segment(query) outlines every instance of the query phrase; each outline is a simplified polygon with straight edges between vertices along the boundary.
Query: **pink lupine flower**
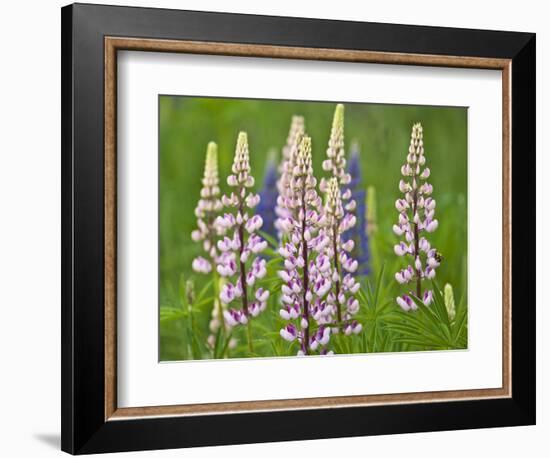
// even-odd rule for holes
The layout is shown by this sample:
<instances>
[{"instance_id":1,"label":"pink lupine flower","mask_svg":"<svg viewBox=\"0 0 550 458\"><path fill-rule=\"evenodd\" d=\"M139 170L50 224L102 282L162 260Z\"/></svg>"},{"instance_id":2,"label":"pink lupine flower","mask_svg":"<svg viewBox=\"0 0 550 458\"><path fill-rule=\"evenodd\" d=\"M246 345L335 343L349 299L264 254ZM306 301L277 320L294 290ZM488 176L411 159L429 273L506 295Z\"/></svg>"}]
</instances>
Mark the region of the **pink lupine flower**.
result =
<instances>
[{"instance_id":1,"label":"pink lupine flower","mask_svg":"<svg viewBox=\"0 0 550 458\"><path fill-rule=\"evenodd\" d=\"M422 233L432 233L438 228L438 221L434 218L436 203L435 199L429 197L433 191L432 185L424 181L430 176L430 170L425 165L426 159L424 154L423 131L421 124L417 123L412 126L411 139L406 162L401 169L404 179L400 180L399 190L404 194L403 198L397 200L395 205L399 215L398 224L393 226L393 231L397 236L404 237L406 241L401 241L394 246L395 255L403 257L410 256L411 262L406 268L396 273L395 278L399 284L415 283L415 296L426 305L430 305L433 300L433 294L431 290L422 291L422 281L435 278L436 269L439 265L439 255ZM416 305L409 295L403 295L395 300L404 311L416 310Z\"/></svg>"},{"instance_id":2,"label":"pink lupine flower","mask_svg":"<svg viewBox=\"0 0 550 458\"><path fill-rule=\"evenodd\" d=\"M360 333L362 329L362 325L358 322L356 320L352 320L354 321L349 322L344 326L343 330L345 335L358 334Z\"/></svg>"},{"instance_id":3,"label":"pink lupine flower","mask_svg":"<svg viewBox=\"0 0 550 458\"><path fill-rule=\"evenodd\" d=\"M286 326L280 330L280 334L282 338L288 341L291 342L297 339L298 337L298 331L294 325L294 324L291 323Z\"/></svg>"},{"instance_id":4,"label":"pink lupine flower","mask_svg":"<svg viewBox=\"0 0 550 458\"><path fill-rule=\"evenodd\" d=\"M195 214L197 218L197 229L192 232L191 236L193 241L198 242L202 242L202 248L206 254L207 258L200 256L195 259L192 264L193 271L206 274L212 272L212 263L216 262L217 253L216 248L216 238L219 234L219 229L216 224L216 217L222 208L222 204L219 198L220 191L219 184L217 158L217 146L214 142L210 142L207 148L206 159L200 194L200 199L195 210Z\"/></svg>"},{"instance_id":5,"label":"pink lupine flower","mask_svg":"<svg viewBox=\"0 0 550 458\"><path fill-rule=\"evenodd\" d=\"M426 290L422 298L423 303L427 306L431 304L433 300L433 292L430 290Z\"/></svg>"},{"instance_id":6,"label":"pink lupine flower","mask_svg":"<svg viewBox=\"0 0 550 458\"><path fill-rule=\"evenodd\" d=\"M217 158L217 146L214 142L210 142L207 148L205 165L200 196L195 212L197 220L197 229L192 232L191 236L192 240L202 245L204 256L197 256L192 262L192 268L195 272L203 274L212 274L216 289L218 284L217 272L223 276L228 276L234 266L223 254L221 258L216 246L216 240L223 230L217 223L217 217L223 206L219 197L220 193ZM223 305L216 297L214 301L209 325L211 332L207 339L207 343L213 348L215 347L216 333L223 325ZM221 331L225 332L225 327Z\"/></svg>"},{"instance_id":7,"label":"pink lupine flower","mask_svg":"<svg viewBox=\"0 0 550 458\"><path fill-rule=\"evenodd\" d=\"M212 266L210 262L203 257L200 256L195 258L192 262L192 267L195 272L207 274L211 272L212 270Z\"/></svg>"},{"instance_id":8,"label":"pink lupine flower","mask_svg":"<svg viewBox=\"0 0 550 458\"><path fill-rule=\"evenodd\" d=\"M230 309L225 311L224 312L224 316L226 323L230 326L235 326L239 324L243 324L243 325L248 323L248 314L243 313L243 310Z\"/></svg>"},{"instance_id":9,"label":"pink lupine flower","mask_svg":"<svg viewBox=\"0 0 550 458\"><path fill-rule=\"evenodd\" d=\"M282 305L279 313L282 318L291 322L280 331L281 337L289 341L297 340L300 346L298 355L308 355L321 350L328 344L330 337L330 327L323 327L324 323L329 322L333 311L332 306L327 304L326 296L331 286L330 269L325 268L327 260L323 253L327 243L327 237L320 223L321 219L322 203L316 191L316 181L313 175L311 152L311 139L305 135L301 140L298 150L294 153L289 184L284 195L285 207L288 211L280 227L284 242L278 251L284 259L284 270L277 272L284 283L282 287Z\"/></svg>"},{"instance_id":10,"label":"pink lupine flower","mask_svg":"<svg viewBox=\"0 0 550 458\"><path fill-rule=\"evenodd\" d=\"M312 351L318 350L319 346L325 347L328 343L330 339L331 329L332 328L328 327L320 326L315 334L311 335L309 346Z\"/></svg>"},{"instance_id":11,"label":"pink lupine flower","mask_svg":"<svg viewBox=\"0 0 550 458\"><path fill-rule=\"evenodd\" d=\"M327 150L327 158L323 164L324 170L330 172L331 177L322 179L321 188L326 194L324 213L326 228L326 233L329 239L326 250L326 254L332 263L331 273L332 287L332 293L327 300L336 309L336 330L348 326L359 307L354 297L360 286L352 277L359 267L359 262L351 257L351 252L355 246L352 239L346 241L344 234L356 225L356 217L352 212L357 204L351 199L352 193L348 186L351 181L351 175L347 172L344 145L344 106L340 104L335 109L331 133Z\"/></svg>"},{"instance_id":12,"label":"pink lupine flower","mask_svg":"<svg viewBox=\"0 0 550 458\"><path fill-rule=\"evenodd\" d=\"M414 302L409 295L404 294L396 299L397 304L405 311L416 310L417 308L416 304Z\"/></svg>"},{"instance_id":13,"label":"pink lupine flower","mask_svg":"<svg viewBox=\"0 0 550 458\"><path fill-rule=\"evenodd\" d=\"M291 211L288 207L291 192L290 188L293 169L295 165L295 157L302 138L305 134L304 118L300 116L293 116L286 144L282 150L282 160L279 169L280 178L277 182L277 189L279 194L277 198L277 204L275 208L276 219L274 225L280 237L284 233L289 232L288 221Z\"/></svg>"},{"instance_id":14,"label":"pink lupine flower","mask_svg":"<svg viewBox=\"0 0 550 458\"><path fill-rule=\"evenodd\" d=\"M225 323L231 327L249 324L249 348L252 352L252 341L250 335L250 318L255 317L266 309L269 292L259 288L254 292L255 281L262 278L266 275L266 261L255 256L266 248L267 244L256 232L262 227L262 218L257 215L249 215L249 210L259 203L259 195L251 193L250 189L254 184L254 179L250 173L250 163L247 136L245 132L239 133L232 169L232 174L227 177L227 184L235 190L221 199L230 211L222 216L218 217L216 221L224 236L218 243L217 247L223 253L219 260L217 268L220 275L227 277L228 281L223 287L219 297L224 304L229 304L238 299L243 306L239 309L229 309L224 312Z\"/></svg>"},{"instance_id":15,"label":"pink lupine flower","mask_svg":"<svg viewBox=\"0 0 550 458\"><path fill-rule=\"evenodd\" d=\"M230 277L236 273L237 267L236 258L235 253L224 251L218 258L217 272L223 277Z\"/></svg>"}]
</instances>

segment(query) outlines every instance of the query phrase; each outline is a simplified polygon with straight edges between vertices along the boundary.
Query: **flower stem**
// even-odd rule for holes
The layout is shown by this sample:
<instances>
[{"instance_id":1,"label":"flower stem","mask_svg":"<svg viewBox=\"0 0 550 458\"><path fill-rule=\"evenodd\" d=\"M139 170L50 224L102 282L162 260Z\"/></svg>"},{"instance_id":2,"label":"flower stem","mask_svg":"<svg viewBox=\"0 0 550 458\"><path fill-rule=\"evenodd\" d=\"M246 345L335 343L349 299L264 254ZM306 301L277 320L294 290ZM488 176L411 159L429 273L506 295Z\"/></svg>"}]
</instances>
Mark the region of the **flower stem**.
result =
<instances>
[{"instance_id":1,"label":"flower stem","mask_svg":"<svg viewBox=\"0 0 550 458\"><path fill-rule=\"evenodd\" d=\"M253 350L252 331L251 320L249 319L247 323L247 335L249 352L250 352L252 355L254 350Z\"/></svg>"},{"instance_id":2,"label":"flower stem","mask_svg":"<svg viewBox=\"0 0 550 458\"><path fill-rule=\"evenodd\" d=\"M249 316L247 291L246 276L246 269L245 264L242 260L242 254L245 246L244 235L244 223L240 223L238 229L238 234L240 243L239 254L240 279L242 290L243 313L248 318L247 329L247 333L248 347L251 354L253 351L251 321ZM242 186L239 190L239 203L238 212L242 215L243 211Z\"/></svg>"},{"instance_id":3,"label":"flower stem","mask_svg":"<svg viewBox=\"0 0 550 458\"><path fill-rule=\"evenodd\" d=\"M415 262L417 257L419 257L419 236L418 223L414 222L414 218L417 212L418 195L416 188L413 192L413 215L414 235L415 255L413 262ZM416 281L416 294L418 299L421 299L421 273L419 269L418 270L415 265ZM416 182L416 175L414 179Z\"/></svg>"},{"instance_id":4,"label":"flower stem","mask_svg":"<svg viewBox=\"0 0 550 458\"><path fill-rule=\"evenodd\" d=\"M251 321L249 316L248 307L247 287L246 280L246 270L244 262L240 259L244 248L244 233L243 224L239 224L238 233L240 241L239 257L240 275L240 280L242 289L242 293L243 313L247 317L248 321L247 326L247 335L249 351L252 353L253 351L253 347L251 335Z\"/></svg>"},{"instance_id":5,"label":"flower stem","mask_svg":"<svg viewBox=\"0 0 550 458\"><path fill-rule=\"evenodd\" d=\"M340 282L339 280L340 276L340 272L339 268L337 247L338 229L338 222L336 221L333 228L333 240L334 262L334 268L338 275L338 279L335 283L336 306L337 310L337 317L338 325L339 327L342 321L341 309L341 305L339 299L338 299L340 291Z\"/></svg>"},{"instance_id":6,"label":"flower stem","mask_svg":"<svg viewBox=\"0 0 550 458\"><path fill-rule=\"evenodd\" d=\"M225 322L223 314L223 310L221 302L219 298L220 293L219 282L219 275L214 268L212 272L212 276L214 295L214 309L220 324L220 328L219 339L221 339L221 342L224 342L226 334L226 329ZM213 349L213 354L215 351L215 349L218 344L216 343Z\"/></svg>"},{"instance_id":7,"label":"flower stem","mask_svg":"<svg viewBox=\"0 0 550 458\"><path fill-rule=\"evenodd\" d=\"M309 284L308 261L308 252L307 241L305 237L306 221L305 187L302 191L302 208L303 216L301 232L302 232L302 255L304 260L303 275L303 305L302 316L307 322L307 326L303 331L303 337L302 348L305 355L308 355L309 339L309 305L307 299L307 293Z\"/></svg>"}]
</instances>

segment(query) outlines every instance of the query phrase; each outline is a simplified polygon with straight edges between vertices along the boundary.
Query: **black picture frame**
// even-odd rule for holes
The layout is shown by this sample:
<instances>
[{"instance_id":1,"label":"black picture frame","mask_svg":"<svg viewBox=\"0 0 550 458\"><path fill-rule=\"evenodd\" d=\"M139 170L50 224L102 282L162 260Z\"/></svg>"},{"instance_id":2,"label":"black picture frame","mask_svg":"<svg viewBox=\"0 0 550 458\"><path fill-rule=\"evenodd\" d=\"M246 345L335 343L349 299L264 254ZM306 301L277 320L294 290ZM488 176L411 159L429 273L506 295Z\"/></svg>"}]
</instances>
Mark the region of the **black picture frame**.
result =
<instances>
[{"instance_id":1,"label":"black picture frame","mask_svg":"<svg viewBox=\"0 0 550 458\"><path fill-rule=\"evenodd\" d=\"M62 8L62 290L62 450L76 454L340 437L525 425L535 424L535 359L535 96L535 34L525 33L339 21L79 4ZM511 59L512 227L512 349L511 354L512 394L510 398L402 404L212 415L160 417L105 420L104 223L104 40L106 36L218 42L436 55Z\"/></svg>"}]
</instances>

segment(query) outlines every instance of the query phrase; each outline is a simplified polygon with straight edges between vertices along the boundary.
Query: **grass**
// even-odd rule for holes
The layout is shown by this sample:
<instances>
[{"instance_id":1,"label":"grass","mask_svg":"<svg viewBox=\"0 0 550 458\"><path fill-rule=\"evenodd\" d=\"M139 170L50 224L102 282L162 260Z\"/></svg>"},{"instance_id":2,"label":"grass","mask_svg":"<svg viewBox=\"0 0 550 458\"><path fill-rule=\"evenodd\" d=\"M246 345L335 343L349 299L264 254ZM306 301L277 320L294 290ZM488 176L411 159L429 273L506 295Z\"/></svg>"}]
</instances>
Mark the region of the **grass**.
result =
<instances>
[{"instance_id":1,"label":"grass","mask_svg":"<svg viewBox=\"0 0 550 458\"><path fill-rule=\"evenodd\" d=\"M359 321L363 324L363 332L351 338L333 338L335 352L344 353L425 350L467 347L467 315L467 112L465 108L364 104L346 104L345 132L347 148L356 140L361 150L362 185L376 187L378 231L370 237L372 273L361 280ZM286 141L291 115L298 114L305 116L307 134L312 137L314 170L319 179L322 175L321 163L324 159L335 103L203 98L160 96L160 174L159 201L160 253L160 347L161 361L218 357L275 356L295 355L297 348L279 337L278 332L284 323L278 314L277 290L281 287L275 273L280 261L274 257L269 263L268 274L261 282L272 291L267 311L254 320L252 328L254 355L249 353L243 333L245 328L235 330L236 348L216 348L216 355L205 345L214 293L209 277L196 274L191 270L191 262L201 251L201 247L192 241L190 235L195 226L194 208L199 197L206 147L208 141L215 141L219 148L219 166L223 192L227 190L224 179L231 167L237 135L240 130L247 130L250 148L252 173L256 178L256 189L261 188L269 151L275 148L278 152ZM454 322L450 323L444 309L443 299L436 294L436 301L431 308L421 307L417 313L403 313L394 298L406 291L393 278L395 272L404 266L402 259L395 256L393 248L397 238L390 229L398 217L393 203L399 196L400 168L406 157L412 123L419 121L423 124L427 163L433 173L430 178L437 203L436 215L441 225L428 239L444 257L437 271L436 291L448 282L453 286L457 311ZM194 281L196 298L191 306L187 301L184 284L189 279Z\"/></svg>"}]
</instances>

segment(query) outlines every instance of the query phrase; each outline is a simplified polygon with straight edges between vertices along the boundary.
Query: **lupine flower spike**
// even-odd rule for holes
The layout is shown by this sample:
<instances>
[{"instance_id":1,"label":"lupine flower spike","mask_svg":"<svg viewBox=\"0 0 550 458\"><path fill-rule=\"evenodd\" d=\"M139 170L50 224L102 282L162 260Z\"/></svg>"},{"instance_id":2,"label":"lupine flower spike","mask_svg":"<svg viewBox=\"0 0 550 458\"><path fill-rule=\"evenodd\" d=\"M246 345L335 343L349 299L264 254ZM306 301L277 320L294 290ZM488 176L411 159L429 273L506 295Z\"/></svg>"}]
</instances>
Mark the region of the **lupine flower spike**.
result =
<instances>
[{"instance_id":1,"label":"lupine flower spike","mask_svg":"<svg viewBox=\"0 0 550 458\"><path fill-rule=\"evenodd\" d=\"M359 309L359 302L354 296L360 286L355 280L353 274L357 271L358 261L353 259L351 253L356 243L351 239L344 242L341 235L355 226L357 219L353 213L356 209L356 203L349 188L351 181L351 175L347 172L344 145L344 108L343 104L338 104L335 110L331 132L327 150L327 158L323 163L323 169L331 174L330 179L323 178L321 182L321 188L326 194L326 203L325 210L327 229L327 234L331 240L326 252L332 261L332 290L328 296L327 302L334 305L336 312L336 324L335 331L342 329L347 336L352 332L357 333L361 331L361 325L352 319Z\"/></svg>"},{"instance_id":2,"label":"lupine flower spike","mask_svg":"<svg viewBox=\"0 0 550 458\"><path fill-rule=\"evenodd\" d=\"M328 182L328 188L325 209L327 232L330 241L325 253L333 261L332 278L333 290L327 295L327 303L333 304L336 310L337 322L336 330L343 329L345 335L356 334L362 330L362 325L352 319L359 309L359 303L355 296L359 289L360 285L353 276L358 267L358 262L351 257L350 253L353 249L355 243L351 238L343 243L342 234L354 227L357 218L351 213L345 213L342 203L337 177L332 177Z\"/></svg>"},{"instance_id":3,"label":"lupine flower spike","mask_svg":"<svg viewBox=\"0 0 550 458\"><path fill-rule=\"evenodd\" d=\"M283 202L285 207L289 212L287 217L281 220L281 228L287 241L282 243L279 251L284 260L284 270L279 271L279 275L284 282L282 289L282 306L279 316L290 322L280 332L281 337L289 342L298 341L299 345L298 355L308 355L316 353L325 354L331 353L327 348L330 338L333 307L326 303L325 298L331 287L330 259L324 253L330 239L319 228L323 226L322 215L322 202L316 191L316 180L313 175L311 152L311 139L304 135L296 153L289 187Z\"/></svg>"},{"instance_id":4,"label":"lupine flower spike","mask_svg":"<svg viewBox=\"0 0 550 458\"><path fill-rule=\"evenodd\" d=\"M426 161L423 142L423 130L421 124L417 123L413 125L409 150L406 163L402 166L401 171L404 178L399 182L399 190L404 194L403 198L397 200L395 206L399 213L398 224L393 225L393 230L396 235L405 238L394 247L395 255L410 258L412 263L394 275L399 284L406 284L412 282L415 286L415 291L398 297L397 302L404 311L415 310L417 306L410 296L414 294L426 305L430 305L433 299L433 292L429 290L422 291L422 281L435 278L436 269L440 263L440 256L423 234L435 232L438 226L438 222L434 217L436 202L432 197L432 185L426 181L430 174L430 169L424 166Z\"/></svg>"},{"instance_id":5,"label":"lupine flower spike","mask_svg":"<svg viewBox=\"0 0 550 458\"><path fill-rule=\"evenodd\" d=\"M216 218L222 208L222 204L219 198L220 193L218 173L217 156L217 146L215 142L210 142L207 147L206 160L200 195L200 199L195 210L195 215L197 219L197 229L192 232L191 237L196 242L202 242L202 247L206 255L206 258L202 256L197 257L193 260L192 265L193 270L197 272L206 274L212 272L212 264L216 262L217 255L216 246L216 239L219 234L219 229L216 224Z\"/></svg>"},{"instance_id":6,"label":"lupine flower spike","mask_svg":"<svg viewBox=\"0 0 550 458\"><path fill-rule=\"evenodd\" d=\"M239 308L231 308L224 311L225 323L231 327L239 325L248 325L248 334L249 350L253 352L250 325L250 319L265 310L270 292L254 286L256 281L266 276L266 260L256 256L267 247L267 242L255 233L262 227L262 218L258 215L250 215L249 211L256 207L260 200L260 196L249 191L254 185L254 179L250 172L250 165L247 133L240 132L238 138L232 169L232 174L227 177L227 184L235 190L229 195L222 196L222 202L225 207L234 210L217 218L217 224L222 228L224 235L223 239L218 241L217 247L221 253L218 258L217 272L228 280L224 285L220 293L220 299L225 305L239 300L243 306Z\"/></svg>"},{"instance_id":7,"label":"lupine flower spike","mask_svg":"<svg viewBox=\"0 0 550 458\"><path fill-rule=\"evenodd\" d=\"M357 223L344 236L344 241L353 240L354 246L351 254L358 262L359 266L357 272L358 275L368 275L370 272L370 252L369 239L367 229L366 198L366 192L362 185L361 169L360 162L359 148L357 143L353 143L349 162L348 171L351 177L351 181L349 187L351 190L351 200L355 201L357 206L352 213L357 217Z\"/></svg>"},{"instance_id":8,"label":"lupine flower spike","mask_svg":"<svg viewBox=\"0 0 550 458\"><path fill-rule=\"evenodd\" d=\"M282 150L282 160L279 169L280 176L277 185L279 195L277 199L277 204L275 210L276 217L275 226L280 238L284 231L281 226L283 221L290 216L291 210L287 208L286 203L288 197L291 193L290 186L293 170L295 163L295 157L302 138L305 134L305 129L304 118L300 116L293 116L286 144Z\"/></svg>"},{"instance_id":9,"label":"lupine flower spike","mask_svg":"<svg viewBox=\"0 0 550 458\"><path fill-rule=\"evenodd\" d=\"M213 142L209 142L207 149L205 167L202 182L201 197L195 210L195 214L198 228L192 232L192 239L197 242L202 242L202 246L207 257L197 256L192 263L192 268L197 272L207 274L211 273L216 288L218 281L216 270L212 267L217 263L218 253L216 247L216 239L222 233L216 222L217 216L223 207L219 197L220 193L218 172L217 155L217 145ZM210 326L212 333L207 339L212 348L214 348L215 342L215 334L223 322L223 311L221 302L216 298L214 301Z\"/></svg>"}]
</instances>

